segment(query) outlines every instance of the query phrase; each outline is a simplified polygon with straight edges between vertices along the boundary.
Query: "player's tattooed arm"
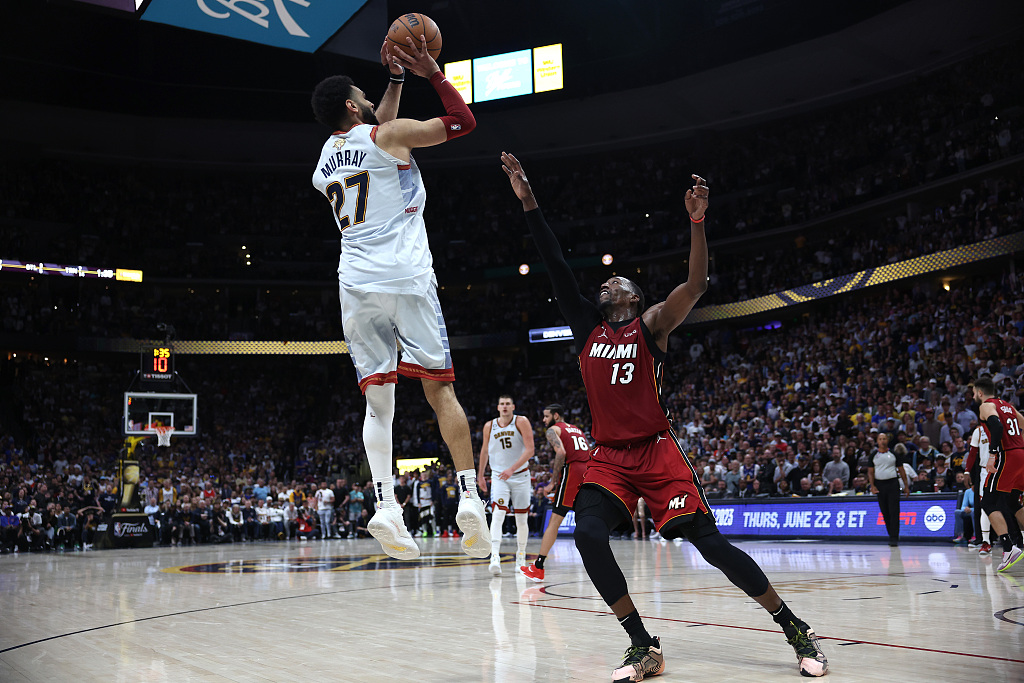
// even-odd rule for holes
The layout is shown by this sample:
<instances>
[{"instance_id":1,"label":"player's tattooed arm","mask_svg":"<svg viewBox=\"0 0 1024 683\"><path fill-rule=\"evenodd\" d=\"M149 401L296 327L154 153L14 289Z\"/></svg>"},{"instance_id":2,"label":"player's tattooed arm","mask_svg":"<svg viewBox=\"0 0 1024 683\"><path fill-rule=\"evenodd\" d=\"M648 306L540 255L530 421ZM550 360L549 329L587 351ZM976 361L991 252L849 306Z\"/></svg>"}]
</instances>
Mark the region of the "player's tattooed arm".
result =
<instances>
[{"instance_id":1,"label":"player's tattooed arm","mask_svg":"<svg viewBox=\"0 0 1024 683\"><path fill-rule=\"evenodd\" d=\"M560 482L565 462L566 456L565 450L555 426L546 429L546 439L555 454L550 487L557 487Z\"/></svg>"}]
</instances>

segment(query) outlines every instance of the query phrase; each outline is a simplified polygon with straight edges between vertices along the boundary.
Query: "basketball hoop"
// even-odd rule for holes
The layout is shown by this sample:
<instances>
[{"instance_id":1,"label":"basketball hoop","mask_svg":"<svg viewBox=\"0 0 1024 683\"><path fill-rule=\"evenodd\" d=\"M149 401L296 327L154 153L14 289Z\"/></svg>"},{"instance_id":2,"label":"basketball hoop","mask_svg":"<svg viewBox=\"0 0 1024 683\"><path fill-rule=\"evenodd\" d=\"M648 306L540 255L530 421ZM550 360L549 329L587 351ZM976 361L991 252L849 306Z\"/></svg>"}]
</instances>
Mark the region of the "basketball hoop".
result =
<instances>
[{"instance_id":1,"label":"basketball hoop","mask_svg":"<svg viewBox=\"0 0 1024 683\"><path fill-rule=\"evenodd\" d=\"M157 447L169 447L171 444L171 438L174 431L174 427L162 426L153 426L158 440Z\"/></svg>"}]
</instances>

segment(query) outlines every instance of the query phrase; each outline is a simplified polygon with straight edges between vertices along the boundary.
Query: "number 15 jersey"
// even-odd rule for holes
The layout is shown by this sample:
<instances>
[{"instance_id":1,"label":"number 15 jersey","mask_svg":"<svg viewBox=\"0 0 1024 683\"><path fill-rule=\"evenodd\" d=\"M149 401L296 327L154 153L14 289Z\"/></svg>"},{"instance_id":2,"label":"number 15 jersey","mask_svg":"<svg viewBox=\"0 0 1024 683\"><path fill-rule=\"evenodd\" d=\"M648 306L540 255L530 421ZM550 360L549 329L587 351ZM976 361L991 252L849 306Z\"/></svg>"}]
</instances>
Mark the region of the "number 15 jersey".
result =
<instances>
[{"instance_id":1,"label":"number 15 jersey","mask_svg":"<svg viewBox=\"0 0 1024 683\"><path fill-rule=\"evenodd\" d=\"M653 338L641 317L616 326L604 320L592 330L579 357L580 368L587 394L593 421L592 436L597 444L615 446L645 440L671 428L661 400L661 387L663 371L664 354L654 343Z\"/></svg>"},{"instance_id":2,"label":"number 15 jersey","mask_svg":"<svg viewBox=\"0 0 1024 683\"><path fill-rule=\"evenodd\" d=\"M341 254L338 271L340 284L346 288L369 292L412 293L426 294L433 279L432 261L423 218L426 194L418 167L411 156L408 164L377 147L375 140L377 126L362 123L345 132L337 131L324 144L312 183L330 201L341 236Z\"/></svg>"}]
</instances>

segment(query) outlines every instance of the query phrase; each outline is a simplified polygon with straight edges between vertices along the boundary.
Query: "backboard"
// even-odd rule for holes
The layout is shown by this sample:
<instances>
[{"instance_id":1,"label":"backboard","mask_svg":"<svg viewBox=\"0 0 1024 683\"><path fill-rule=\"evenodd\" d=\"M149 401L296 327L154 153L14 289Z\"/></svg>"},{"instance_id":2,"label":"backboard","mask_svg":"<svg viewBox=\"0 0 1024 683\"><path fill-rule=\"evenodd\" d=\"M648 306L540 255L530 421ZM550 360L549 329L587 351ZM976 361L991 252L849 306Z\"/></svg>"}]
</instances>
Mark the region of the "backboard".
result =
<instances>
[{"instance_id":1,"label":"backboard","mask_svg":"<svg viewBox=\"0 0 1024 683\"><path fill-rule=\"evenodd\" d=\"M125 436L151 436L156 434L155 425L174 427L173 436L197 436L197 394L137 392L124 393L123 429Z\"/></svg>"}]
</instances>

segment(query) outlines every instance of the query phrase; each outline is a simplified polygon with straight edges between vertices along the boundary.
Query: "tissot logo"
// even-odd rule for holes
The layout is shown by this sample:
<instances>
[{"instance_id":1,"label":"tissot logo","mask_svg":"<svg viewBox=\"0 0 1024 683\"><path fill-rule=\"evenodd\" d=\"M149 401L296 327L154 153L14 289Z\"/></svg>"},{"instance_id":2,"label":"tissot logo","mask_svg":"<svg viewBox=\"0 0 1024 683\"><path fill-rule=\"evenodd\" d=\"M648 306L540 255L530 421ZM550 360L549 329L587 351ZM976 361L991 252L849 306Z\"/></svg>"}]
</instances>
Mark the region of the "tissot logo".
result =
<instances>
[{"instance_id":1,"label":"tissot logo","mask_svg":"<svg viewBox=\"0 0 1024 683\"><path fill-rule=\"evenodd\" d=\"M309 52L316 50L365 4L365 0L342 2L335 0L154 0L142 19L272 45Z\"/></svg>"}]
</instances>

